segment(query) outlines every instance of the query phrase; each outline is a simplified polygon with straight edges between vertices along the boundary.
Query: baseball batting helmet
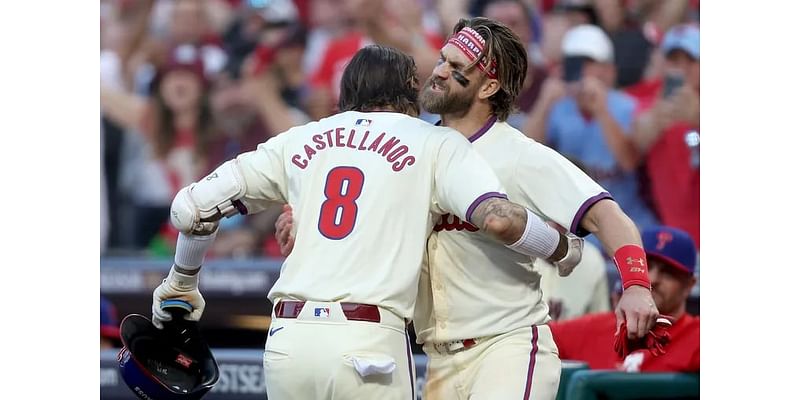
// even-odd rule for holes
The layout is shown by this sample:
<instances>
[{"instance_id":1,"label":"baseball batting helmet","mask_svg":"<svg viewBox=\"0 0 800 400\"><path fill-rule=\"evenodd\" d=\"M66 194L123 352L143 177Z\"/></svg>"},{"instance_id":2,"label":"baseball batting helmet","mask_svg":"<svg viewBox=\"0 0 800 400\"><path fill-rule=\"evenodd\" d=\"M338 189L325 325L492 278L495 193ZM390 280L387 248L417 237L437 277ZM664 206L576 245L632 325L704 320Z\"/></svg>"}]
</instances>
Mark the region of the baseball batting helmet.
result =
<instances>
[{"instance_id":1,"label":"baseball batting helmet","mask_svg":"<svg viewBox=\"0 0 800 400\"><path fill-rule=\"evenodd\" d=\"M138 314L131 314L124 318L121 324L120 331L123 346L118 355L119 369L123 380L138 397L144 400L192 400L199 399L209 391L219 378L218 366L207 344L200 335L196 322L188 321L182 317L192 309L188 303L178 300L167 300L161 303L161 308L170 311L173 317L171 321L165 321L163 329L155 328L150 319Z\"/></svg>"}]
</instances>

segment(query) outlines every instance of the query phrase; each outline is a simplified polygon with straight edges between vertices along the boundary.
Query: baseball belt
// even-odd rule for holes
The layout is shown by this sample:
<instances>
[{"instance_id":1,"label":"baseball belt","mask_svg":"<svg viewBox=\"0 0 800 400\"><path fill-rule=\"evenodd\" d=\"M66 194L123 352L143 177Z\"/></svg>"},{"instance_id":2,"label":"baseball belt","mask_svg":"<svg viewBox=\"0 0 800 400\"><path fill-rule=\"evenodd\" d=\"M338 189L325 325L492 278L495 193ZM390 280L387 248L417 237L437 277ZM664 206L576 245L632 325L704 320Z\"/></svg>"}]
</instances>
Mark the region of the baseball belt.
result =
<instances>
[{"instance_id":1,"label":"baseball belt","mask_svg":"<svg viewBox=\"0 0 800 400\"><path fill-rule=\"evenodd\" d=\"M357 321L361 321L379 323L381 322L380 310L377 306L368 304L341 302L340 304L344 315L348 320ZM300 301L282 300L277 303L275 310L275 316L279 318L297 318L303 308L305 301Z\"/></svg>"}]
</instances>

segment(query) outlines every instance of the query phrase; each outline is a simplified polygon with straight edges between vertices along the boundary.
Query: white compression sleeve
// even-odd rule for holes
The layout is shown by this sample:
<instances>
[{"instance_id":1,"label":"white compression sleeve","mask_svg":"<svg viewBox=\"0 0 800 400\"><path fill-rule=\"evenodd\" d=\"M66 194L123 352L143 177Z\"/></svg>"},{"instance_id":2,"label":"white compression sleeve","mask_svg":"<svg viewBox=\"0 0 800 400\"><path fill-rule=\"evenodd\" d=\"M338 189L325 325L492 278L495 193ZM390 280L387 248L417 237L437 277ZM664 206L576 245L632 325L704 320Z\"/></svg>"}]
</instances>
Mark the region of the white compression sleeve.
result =
<instances>
[{"instance_id":1,"label":"white compression sleeve","mask_svg":"<svg viewBox=\"0 0 800 400\"><path fill-rule=\"evenodd\" d=\"M216 232L209 235L197 235L185 234L181 232L178 236L176 247L175 260L175 264L184 274L192 274L197 272L203 263L206 252L213 242L216 236Z\"/></svg>"},{"instance_id":2,"label":"white compression sleeve","mask_svg":"<svg viewBox=\"0 0 800 400\"><path fill-rule=\"evenodd\" d=\"M548 225L538 216L530 210L526 208L527 214L527 222L525 230L521 238L517 242L505 246L519 253L534 257L546 259L553 255L559 243L560 235L554 228Z\"/></svg>"}]
</instances>

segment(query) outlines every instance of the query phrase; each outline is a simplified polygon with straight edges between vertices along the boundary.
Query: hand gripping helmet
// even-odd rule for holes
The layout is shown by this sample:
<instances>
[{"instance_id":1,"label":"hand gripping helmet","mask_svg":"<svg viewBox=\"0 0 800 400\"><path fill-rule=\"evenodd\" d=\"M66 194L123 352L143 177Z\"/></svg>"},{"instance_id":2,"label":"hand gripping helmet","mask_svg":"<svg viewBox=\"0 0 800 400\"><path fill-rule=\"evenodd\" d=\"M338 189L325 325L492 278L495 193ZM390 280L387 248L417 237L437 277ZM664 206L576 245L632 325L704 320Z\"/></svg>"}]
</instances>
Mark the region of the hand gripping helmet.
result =
<instances>
[{"instance_id":1,"label":"hand gripping helmet","mask_svg":"<svg viewBox=\"0 0 800 400\"><path fill-rule=\"evenodd\" d=\"M209 391L219 378L218 366L208 346L199 333L196 322L184 320L184 315L192 310L188 303L177 300L167 300L161 303L162 310L170 310L173 317L171 321L165 321L163 330L156 328L149 318L136 314L129 315L122 320L120 331L123 347L118 355L119 367L122 378L129 387L141 400L192 400L199 399Z\"/></svg>"}]
</instances>

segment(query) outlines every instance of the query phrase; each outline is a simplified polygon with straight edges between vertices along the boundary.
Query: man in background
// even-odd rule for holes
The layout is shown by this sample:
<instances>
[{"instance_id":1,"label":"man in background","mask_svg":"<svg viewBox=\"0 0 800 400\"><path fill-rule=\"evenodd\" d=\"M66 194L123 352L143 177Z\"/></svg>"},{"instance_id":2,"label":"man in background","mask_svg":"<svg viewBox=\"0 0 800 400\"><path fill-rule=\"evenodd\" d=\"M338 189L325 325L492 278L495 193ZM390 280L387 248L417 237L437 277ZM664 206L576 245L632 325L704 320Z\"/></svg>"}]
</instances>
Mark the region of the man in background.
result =
<instances>
[{"instance_id":1,"label":"man in background","mask_svg":"<svg viewBox=\"0 0 800 400\"><path fill-rule=\"evenodd\" d=\"M640 100L642 111L637 118L633 139L640 152L645 155L645 164L650 192L656 212L663 223L687 231L693 239L696 246L700 248L700 35L699 28L693 25L679 25L668 31L661 45L661 51L665 57L665 74L654 96Z\"/></svg>"},{"instance_id":2,"label":"man in background","mask_svg":"<svg viewBox=\"0 0 800 400\"><path fill-rule=\"evenodd\" d=\"M656 226L642 231L642 237L647 258L653 297L660 313L673 318L673 325L668 329L670 341L665 348L666 354L656 357L645 349L633 351L621 361L613 349L614 335L616 323L613 313L592 314L575 319L549 323L562 359L586 361L592 369L613 369L631 372L700 372L700 318L686 313L686 302L696 281L694 274L697 258L696 248L689 234L677 228L665 226Z\"/></svg>"},{"instance_id":3,"label":"man in background","mask_svg":"<svg viewBox=\"0 0 800 400\"><path fill-rule=\"evenodd\" d=\"M613 88L616 75L613 62L613 48L610 39L599 27L592 25L579 25L569 30L562 41L563 63L563 79L552 77L545 82L540 97L523 130L525 134L540 143L546 144L571 160L579 162L587 173L611 194L623 210L636 224L640 229L656 224L655 216L640 194L639 175L637 169L640 163L640 155L632 139L636 103L633 98Z\"/></svg>"}]
</instances>

